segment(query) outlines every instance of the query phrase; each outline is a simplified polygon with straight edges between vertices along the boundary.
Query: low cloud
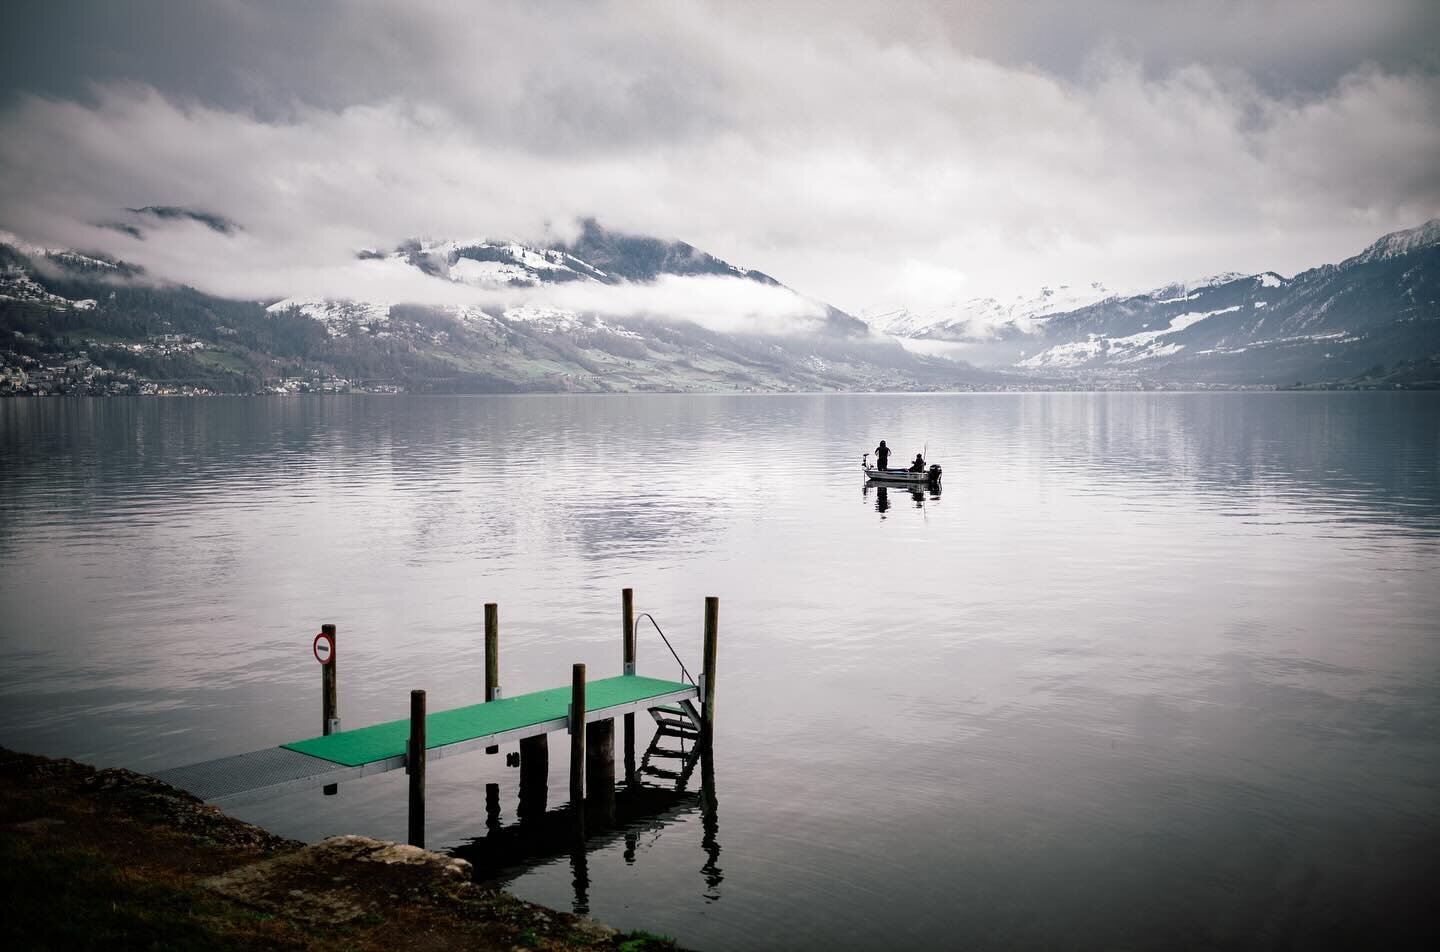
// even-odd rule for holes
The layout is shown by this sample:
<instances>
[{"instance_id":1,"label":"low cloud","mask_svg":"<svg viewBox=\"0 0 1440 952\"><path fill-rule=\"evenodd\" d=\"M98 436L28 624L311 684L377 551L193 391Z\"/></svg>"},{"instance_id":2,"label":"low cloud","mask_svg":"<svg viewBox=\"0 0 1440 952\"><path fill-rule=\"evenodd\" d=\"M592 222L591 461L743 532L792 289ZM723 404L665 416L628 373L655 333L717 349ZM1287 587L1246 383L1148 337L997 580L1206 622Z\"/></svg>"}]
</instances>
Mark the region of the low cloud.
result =
<instances>
[{"instance_id":1,"label":"low cloud","mask_svg":"<svg viewBox=\"0 0 1440 952\"><path fill-rule=\"evenodd\" d=\"M425 274L396 258L367 258L322 269L289 269L263 277L236 275L238 286L252 287L252 281L264 280L292 292L286 296L303 299L346 298L384 304L421 304L450 308L468 306L490 311L528 309L557 310L605 318L692 322L712 330L730 333L791 334L811 330L827 316L823 305L785 288L734 277L710 275L690 276L664 275L649 283L622 282L614 284L580 281L534 287L477 288Z\"/></svg>"},{"instance_id":2,"label":"low cloud","mask_svg":"<svg viewBox=\"0 0 1440 952\"><path fill-rule=\"evenodd\" d=\"M786 289L748 280L722 276L686 276L664 275L651 284L626 283L611 285L573 282L546 288L525 296L526 301L575 311L620 317L643 317L658 320L688 320L717 331L736 333L794 333L812 329L827 316L824 306Z\"/></svg>"},{"instance_id":3,"label":"low cloud","mask_svg":"<svg viewBox=\"0 0 1440 952\"><path fill-rule=\"evenodd\" d=\"M313 299L348 299L389 305L418 304L447 308L474 307L492 311L525 308L552 309L616 319L636 317L662 321L688 321L721 332L788 334L810 330L827 316L823 305L786 288L724 275L662 276L650 283L579 281L531 287L475 287L423 272L397 257L351 257L287 262L247 237L217 240L197 225L147 240L143 257L163 274L175 274L190 268L198 250L203 261L226 255L226 266L200 269L187 283L220 296L268 301L279 298Z\"/></svg>"}]
</instances>

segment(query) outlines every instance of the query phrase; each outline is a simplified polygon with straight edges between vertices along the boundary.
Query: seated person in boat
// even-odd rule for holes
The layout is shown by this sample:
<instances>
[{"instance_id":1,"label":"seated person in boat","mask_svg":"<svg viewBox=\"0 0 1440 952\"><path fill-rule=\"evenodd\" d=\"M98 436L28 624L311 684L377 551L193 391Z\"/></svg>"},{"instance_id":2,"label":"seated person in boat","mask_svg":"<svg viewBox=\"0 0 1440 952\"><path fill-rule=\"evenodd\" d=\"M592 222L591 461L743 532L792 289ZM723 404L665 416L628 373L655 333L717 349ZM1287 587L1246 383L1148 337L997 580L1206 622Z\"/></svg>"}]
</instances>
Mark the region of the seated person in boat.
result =
<instances>
[{"instance_id":1,"label":"seated person in boat","mask_svg":"<svg viewBox=\"0 0 1440 952\"><path fill-rule=\"evenodd\" d=\"M888 459L891 451L882 439L874 452L877 458L877 469L883 471L888 470Z\"/></svg>"},{"instance_id":2,"label":"seated person in boat","mask_svg":"<svg viewBox=\"0 0 1440 952\"><path fill-rule=\"evenodd\" d=\"M925 471L925 462L921 454L917 453L916 457L910 466L908 472L918 473Z\"/></svg>"}]
</instances>

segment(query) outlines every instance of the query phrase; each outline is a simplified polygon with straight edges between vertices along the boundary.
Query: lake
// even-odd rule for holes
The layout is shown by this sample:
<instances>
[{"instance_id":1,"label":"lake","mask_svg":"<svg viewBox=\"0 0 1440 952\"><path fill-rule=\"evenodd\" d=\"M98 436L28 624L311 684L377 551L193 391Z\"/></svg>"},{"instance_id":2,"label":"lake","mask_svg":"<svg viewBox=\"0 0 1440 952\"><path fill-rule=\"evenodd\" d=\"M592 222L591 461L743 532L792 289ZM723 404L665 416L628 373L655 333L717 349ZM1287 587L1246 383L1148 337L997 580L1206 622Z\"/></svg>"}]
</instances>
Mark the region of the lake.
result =
<instances>
[{"instance_id":1,"label":"lake","mask_svg":"<svg viewBox=\"0 0 1440 952\"><path fill-rule=\"evenodd\" d=\"M703 597L721 597L714 811L684 797L575 856L539 854L501 878L519 896L708 949L1413 947L1438 925L1432 897L1440 854L1440 394L1370 393L1063 394L214 398L0 401L0 745L147 772L317 734L320 678L309 644L322 621L338 624L340 714L347 728L406 716L411 688L426 688L431 711L481 700L484 602L499 602L505 694L562 685L578 660L596 677L620 673L620 588L631 585L693 671L699 668ZM405 775L397 772L341 786L339 797L297 793L230 811L285 835L306 839L351 832L405 838ZM500 784L501 823L514 822L518 771L478 753L430 764L427 846L452 849L486 834L485 783ZM945 469L940 493L866 488L857 464L883 437L903 460L922 450ZM640 628L640 673L674 679L679 669L652 628ZM552 736L550 806L566 800L564 735Z\"/></svg>"}]
</instances>

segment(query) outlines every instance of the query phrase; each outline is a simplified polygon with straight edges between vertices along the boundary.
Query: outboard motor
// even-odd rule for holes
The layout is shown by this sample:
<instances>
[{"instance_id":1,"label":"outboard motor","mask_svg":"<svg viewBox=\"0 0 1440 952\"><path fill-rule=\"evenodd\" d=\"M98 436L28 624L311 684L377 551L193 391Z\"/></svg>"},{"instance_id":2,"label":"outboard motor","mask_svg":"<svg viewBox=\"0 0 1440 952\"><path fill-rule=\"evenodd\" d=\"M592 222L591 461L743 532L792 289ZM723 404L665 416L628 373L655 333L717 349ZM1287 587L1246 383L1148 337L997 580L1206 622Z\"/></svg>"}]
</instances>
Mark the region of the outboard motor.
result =
<instances>
[{"instance_id":1,"label":"outboard motor","mask_svg":"<svg viewBox=\"0 0 1440 952\"><path fill-rule=\"evenodd\" d=\"M931 485L940 483L941 475L942 470L940 465L936 464L931 464L928 470L928 481Z\"/></svg>"}]
</instances>

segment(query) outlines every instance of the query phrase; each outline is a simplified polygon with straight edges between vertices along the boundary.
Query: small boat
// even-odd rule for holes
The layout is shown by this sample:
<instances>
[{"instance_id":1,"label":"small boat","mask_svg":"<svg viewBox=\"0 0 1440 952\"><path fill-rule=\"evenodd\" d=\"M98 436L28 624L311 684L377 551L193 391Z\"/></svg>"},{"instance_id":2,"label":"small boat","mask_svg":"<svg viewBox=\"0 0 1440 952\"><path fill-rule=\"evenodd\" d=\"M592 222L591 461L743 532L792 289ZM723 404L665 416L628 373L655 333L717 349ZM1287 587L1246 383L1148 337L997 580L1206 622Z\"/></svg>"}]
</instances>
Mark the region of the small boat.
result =
<instances>
[{"instance_id":1,"label":"small boat","mask_svg":"<svg viewBox=\"0 0 1440 952\"><path fill-rule=\"evenodd\" d=\"M939 464L931 464L926 470L917 472L907 469L879 469L871 466L868 461L869 454L865 454L861 465L867 479L879 482L934 485L940 483L942 470Z\"/></svg>"}]
</instances>

